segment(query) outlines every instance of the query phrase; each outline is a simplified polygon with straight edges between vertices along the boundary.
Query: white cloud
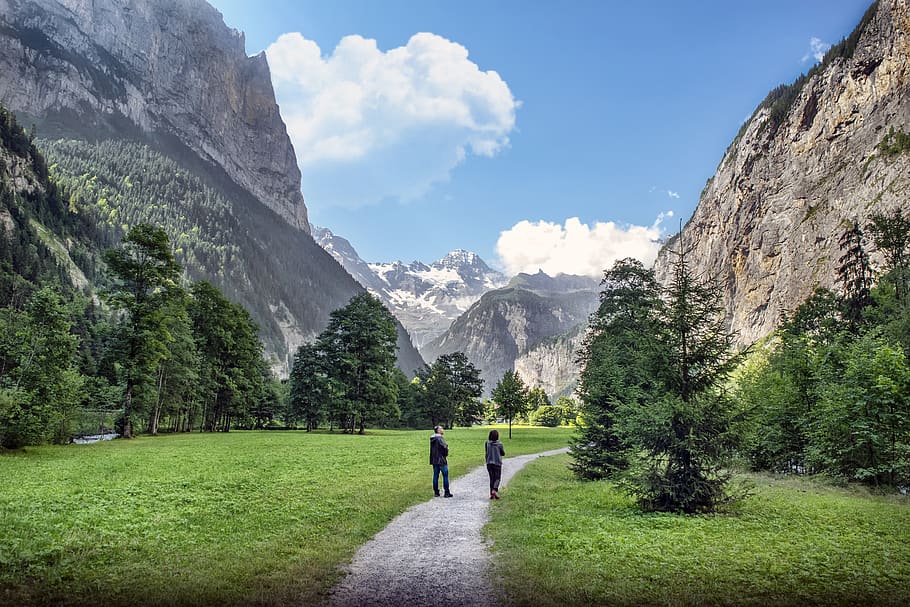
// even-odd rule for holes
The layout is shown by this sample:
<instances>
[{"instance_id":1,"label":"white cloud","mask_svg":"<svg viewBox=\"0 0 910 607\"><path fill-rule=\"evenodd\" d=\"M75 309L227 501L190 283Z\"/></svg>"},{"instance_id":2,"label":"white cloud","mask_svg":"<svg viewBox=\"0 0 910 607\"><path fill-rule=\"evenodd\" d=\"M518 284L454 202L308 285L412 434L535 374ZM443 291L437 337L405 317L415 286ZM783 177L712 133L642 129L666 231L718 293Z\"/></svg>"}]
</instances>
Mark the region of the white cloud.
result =
<instances>
[{"instance_id":1,"label":"white cloud","mask_svg":"<svg viewBox=\"0 0 910 607\"><path fill-rule=\"evenodd\" d=\"M630 225L622 227L613 222L596 222L591 226L584 224L576 217L567 218L564 225L544 221L532 222L525 220L518 223L508 230L501 232L496 248L501 264L511 276L520 272L536 273L539 269L550 275L562 273L599 276L617 260L631 256L650 266L655 261L660 245L659 240L665 231L660 225L665 218L673 216L673 211L660 214L651 227Z\"/></svg>"},{"instance_id":2,"label":"white cloud","mask_svg":"<svg viewBox=\"0 0 910 607\"><path fill-rule=\"evenodd\" d=\"M679 193L671 190L667 190L666 192L669 198L679 199L680 197Z\"/></svg>"},{"instance_id":3,"label":"white cloud","mask_svg":"<svg viewBox=\"0 0 910 607\"><path fill-rule=\"evenodd\" d=\"M831 44L827 43L816 37L811 37L809 43L809 51L803 56L802 61L804 63L808 62L810 58L814 58L815 62L821 62L825 54L830 49Z\"/></svg>"},{"instance_id":4,"label":"white cloud","mask_svg":"<svg viewBox=\"0 0 910 607\"><path fill-rule=\"evenodd\" d=\"M451 170L471 155L493 156L509 145L509 133L515 128L515 113L520 104L513 96L506 82L494 71L483 71L469 59L466 47L431 33L415 33L405 46L382 52L374 41L357 35L345 36L329 56L323 56L318 45L296 32L283 35L267 49L275 92L303 173L303 188L308 204L357 206L390 198L409 200L424 194L433 184L447 179Z\"/></svg>"}]
</instances>

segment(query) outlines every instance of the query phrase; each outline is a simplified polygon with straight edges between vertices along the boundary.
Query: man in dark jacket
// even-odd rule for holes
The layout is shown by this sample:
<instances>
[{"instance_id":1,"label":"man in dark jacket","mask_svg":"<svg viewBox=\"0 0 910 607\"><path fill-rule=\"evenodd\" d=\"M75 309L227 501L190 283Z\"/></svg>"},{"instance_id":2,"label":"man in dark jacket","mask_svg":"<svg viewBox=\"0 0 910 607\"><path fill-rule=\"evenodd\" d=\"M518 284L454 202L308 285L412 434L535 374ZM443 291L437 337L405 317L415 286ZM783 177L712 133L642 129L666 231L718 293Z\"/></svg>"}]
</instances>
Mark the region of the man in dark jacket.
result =
<instances>
[{"instance_id":1,"label":"man in dark jacket","mask_svg":"<svg viewBox=\"0 0 910 607\"><path fill-rule=\"evenodd\" d=\"M438 483L439 474L442 473L443 477L444 497L453 497L449 490L448 468L447 464L448 446L443 436L445 431L440 425L434 426L434 433L430 439L430 463L433 467L434 471L433 476L433 486L434 492L437 497L440 495Z\"/></svg>"}]
</instances>

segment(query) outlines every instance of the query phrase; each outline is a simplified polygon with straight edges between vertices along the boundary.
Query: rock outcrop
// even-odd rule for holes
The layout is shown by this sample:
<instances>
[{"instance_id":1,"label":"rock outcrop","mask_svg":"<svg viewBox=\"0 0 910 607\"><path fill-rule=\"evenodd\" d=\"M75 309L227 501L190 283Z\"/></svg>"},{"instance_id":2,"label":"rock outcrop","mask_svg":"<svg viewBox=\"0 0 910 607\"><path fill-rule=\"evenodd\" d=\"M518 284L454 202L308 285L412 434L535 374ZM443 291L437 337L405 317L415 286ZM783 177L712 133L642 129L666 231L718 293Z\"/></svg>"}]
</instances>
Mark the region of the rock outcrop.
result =
<instances>
[{"instance_id":1,"label":"rock outcrop","mask_svg":"<svg viewBox=\"0 0 910 607\"><path fill-rule=\"evenodd\" d=\"M0 103L18 114L22 124L39 123L43 137L72 130L95 138L105 129L122 132L131 129L167 144L176 140L206 161L220 167L233 180L299 230L309 231L295 154L277 106L264 53L247 58L243 33L227 28L220 13L202 0L0 0Z\"/></svg>"},{"instance_id":2,"label":"rock outcrop","mask_svg":"<svg viewBox=\"0 0 910 607\"><path fill-rule=\"evenodd\" d=\"M791 86L776 89L745 124L703 192L696 210L682 231L664 247L654 267L660 281L667 282L672 270L672 252L683 246L692 248L686 259L697 272L716 278L724 288L727 317L741 344L748 344L774 331L783 316L797 307L817 286L835 287L835 267L841 254L837 241L847 220L865 224L870 214L906 205L910 184L910 157L906 154L886 156L879 146L891 129L910 133L910 11L907 0L881 0L873 5L853 34L830 52L821 65Z\"/></svg>"}]
</instances>

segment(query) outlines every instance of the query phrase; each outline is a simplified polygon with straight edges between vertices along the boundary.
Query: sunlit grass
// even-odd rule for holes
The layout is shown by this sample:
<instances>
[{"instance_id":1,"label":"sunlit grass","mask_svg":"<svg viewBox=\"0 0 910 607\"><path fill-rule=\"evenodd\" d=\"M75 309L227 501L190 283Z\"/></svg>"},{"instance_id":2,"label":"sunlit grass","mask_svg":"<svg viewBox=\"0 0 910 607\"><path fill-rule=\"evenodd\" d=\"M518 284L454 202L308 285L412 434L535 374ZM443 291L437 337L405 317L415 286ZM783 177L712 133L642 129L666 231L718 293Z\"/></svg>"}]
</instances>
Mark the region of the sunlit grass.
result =
<instances>
[{"instance_id":1,"label":"sunlit grass","mask_svg":"<svg viewBox=\"0 0 910 607\"><path fill-rule=\"evenodd\" d=\"M641 513L631 499L606 482L577 482L567 468L568 456L559 456L532 461L510 484L508 498L494 504L491 522L486 531L494 542L494 563L508 605L910 605L910 499L878 496L799 481L754 476L755 492L734 512L720 515L692 516Z\"/></svg>"},{"instance_id":2,"label":"sunlit grass","mask_svg":"<svg viewBox=\"0 0 910 607\"><path fill-rule=\"evenodd\" d=\"M0 456L0 604L169 604L173 605L234 604L300 605L316 602L338 577L338 570L360 546L405 508L432 497L427 431L372 431L365 436L298 432L241 432L150 437L80 446L42 447ZM487 428L447 430L452 476L457 476L482 463ZM506 446L510 456L566 446L570 429L518 428Z\"/></svg>"}]
</instances>

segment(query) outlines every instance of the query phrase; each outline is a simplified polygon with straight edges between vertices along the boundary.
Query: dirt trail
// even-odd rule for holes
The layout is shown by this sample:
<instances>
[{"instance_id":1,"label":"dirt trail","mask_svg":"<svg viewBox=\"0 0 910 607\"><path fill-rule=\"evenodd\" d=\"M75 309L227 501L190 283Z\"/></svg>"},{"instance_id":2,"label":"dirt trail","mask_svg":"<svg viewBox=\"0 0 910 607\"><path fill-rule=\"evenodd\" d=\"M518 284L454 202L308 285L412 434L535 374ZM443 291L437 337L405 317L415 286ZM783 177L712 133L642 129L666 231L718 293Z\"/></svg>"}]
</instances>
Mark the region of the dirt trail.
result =
<instances>
[{"instance_id":1,"label":"dirt trail","mask_svg":"<svg viewBox=\"0 0 910 607\"><path fill-rule=\"evenodd\" d=\"M435 498L411 508L398 517L359 550L347 570L347 575L332 591L329 604L336 607L348 607L368 605L417 607L422 606L453 606L496 605L487 574L490 555L480 532L488 520L490 500L488 476L485 467L479 467L466 475L450 481L453 498ZM565 453L567 448L504 459L501 487L505 487L514 474L528 462L538 457ZM427 486L430 493L431 471L428 466ZM503 491L503 499L508 499L508 491Z\"/></svg>"}]
</instances>

